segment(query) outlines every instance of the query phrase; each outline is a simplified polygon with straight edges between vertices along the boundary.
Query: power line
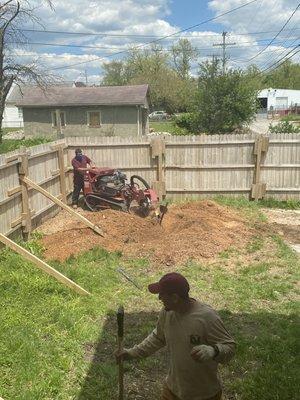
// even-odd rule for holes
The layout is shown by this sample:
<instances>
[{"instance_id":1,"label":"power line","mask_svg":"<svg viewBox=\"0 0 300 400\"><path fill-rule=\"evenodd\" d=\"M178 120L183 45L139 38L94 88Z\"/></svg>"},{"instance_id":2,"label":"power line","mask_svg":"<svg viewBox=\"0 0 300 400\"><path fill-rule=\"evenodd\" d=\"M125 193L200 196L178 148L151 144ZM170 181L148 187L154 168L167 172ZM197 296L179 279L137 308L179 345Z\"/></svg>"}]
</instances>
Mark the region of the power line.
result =
<instances>
[{"instance_id":1,"label":"power line","mask_svg":"<svg viewBox=\"0 0 300 400\"><path fill-rule=\"evenodd\" d=\"M167 38L173 37L177 34L188 31L189 30L215 20L223 16L227 15L245 7L259 0L252 0L249 2L245 3L226 12L219 14L216 16L203 21L199 23L174 33L174 34L167 35L155 40L149 42L145 44L137 46L134 48L136 49L152 44L156 43ZM65 66L63 67L57 67L49 70L65 69L82 64L84 64L88 62L96 61L102 58L103 57L98 57L92 60L74 64ZM106 56L109 57L116 55L123 54L128 52L128 50L125 50L112 54Z\"/></svg>"},{"instance_id":2,"label":"power line","mask_svg":"<svg viewBox=\"0 0 300 400\"><path fill-rule=\"evenodd\" d=\"M47 46L60 47L81 48L97 49L112 50L116 50L116 47L94 46L96 45L86 45L64 44L53 43L35 42L20 42L22 43L14 42L9 42L8 44L28 45ZM253 43L253 41L246 41L241 43L243 44L241 45L237 45L233 48L238 48L251 47L257 43ZM196 48L198 50L207 50L212 48L212 46L208 47L204 47ZM271 39L259 39L255 42L260 42L265 41ZM164 48L166 49L162 49L162 51L172 51L172 49L170 48ZM287 40L283 41L279 41L274 44L279 44L287 42L285 41ZM225 45L228 46L232 45L232 43L229 43ZM247 46L242 45L245 44L251 44ZM263 47L263 44L259 45ZM123 47L119 46L117 47L121 48Z\"/></svg>"},{"instance_id":3,"label":"power line","mask_svg":"<svg viewBox=\"0 0 300 400\"><path fill-rule=\"evenodd\" d=\"M275 57L271 57L274 59L272 60L270 61L272 62L277 62L280 57L284 54L285 54L286 50L288 50L290 48L295 46L294 43L297 42L299 43L300 35L299 37L292 41L289 45L284 48L284 50L281 49L279 54L275 54ZM264 65L261 67L263 68L266 66ZM266 65L270 64L268 63L268 61Z\"/></svg>"},{"instance_id":4,"label":"power line","mask_svg":"<svg viewBox=\"0 0 300 400\"><path fill-rule=\"evenodd\" d=\"M253 60L254 59L264 52L274 41L284 29L286 25L287 25L294 15L300 6L300 4L299 2L297 6L285 23L279 31L265 48L260 51L255 55L248 60L249 61Z\"/></svg>"},{"instance_id":5,"label":"power line","mask_svg":"<svg viewBox=\"0 0 300 400\"><path fill-rule=\"evenodd\" d=\"M300 46L300 44L298 44L295 46L284 56L271 65L264 69L259 71L258 73L253 76L254 77L255 77L266 71L270 69L279 62L283 60L283 62L293 57L299 52L300 52L300 50L299 50L290 56L291 57L285 58ZM199 68L199 65L192 68L191 67L191 71ZM207 57L211 57L213 55L210 55ZM235 59L231 60L234 61ZM279 64L282 65L283 63Z\"/></svg>"},{"instance_id":6,"label":"power line","mask_svg":"<svg viewBox=\"0 0 300 400\"><path fill-rule=\"evenodd\" d=\"M164 38L164 36L151 35L131 34L114 34L104 33L82 32L59 31L49 30L45 30L23 29L15 29L23 32L40 33L55 34L85 36L90 36L111 37L124 38L128 37L139 38L158 38L156 39ZM239 36L257 35L264 34L275 33L278 31L262 31L258 32L247 32L239 33L229 32L230 35ZM175 36L179 33L175 33L173 38L175 39L180 38L184 38L189 37L197 39L197 36L193 35ZM206 34L198 37L214 37L218 34L217 33L213 34ZM199 30L194 32L201 33ZM295 29L300 30L300 27Z\"/></svg>"},{"instance_id":7,"label":"power line","mask_svg":"<svg viewBox=\"0 0 300 400\"><path fill-rule=\"evenodd\" d=\"M298 44L284 56L280 59L278 60L270 66L260 71L260 73L263 73L271 69L272 69L272 67L278 63L283 60L283 61L280 65L284 64L283 63L291 58L298 53L299 53L300 50L297 51L289 57L287 58L288 55L292 53L292 52L298 48L299 48L300 44ZM279 65L276 67L277 68Z\"/></svg>"},{"instance_id":8,"label":"power line","mask_svg":"<svg viewBox=\"0 0 300 400\"><path fill-rule=\"evenodd\" d=\"M293 46L296 41L300 39L300 36L299 36L290 43L285 45L286 46L280 46L280 48L265 51L264 54L265 55L271 53L275 53L273 54L280 52L280 54L278 55L275 55L276 59L278 56L280 57L285 51ZM240 60L236 62L238 63L246 63L250 60L249 59L241 58L239 59L234 59L236 60ZM286 43L286 40L282 42L276 42L277 45L281 43L284 44ZM253 47L251 46L246 46L249 47ZM289 39L289 41L291 40L293 39ZM237 47L239 47L238 45Z\"/></svg>"}]
</instances>

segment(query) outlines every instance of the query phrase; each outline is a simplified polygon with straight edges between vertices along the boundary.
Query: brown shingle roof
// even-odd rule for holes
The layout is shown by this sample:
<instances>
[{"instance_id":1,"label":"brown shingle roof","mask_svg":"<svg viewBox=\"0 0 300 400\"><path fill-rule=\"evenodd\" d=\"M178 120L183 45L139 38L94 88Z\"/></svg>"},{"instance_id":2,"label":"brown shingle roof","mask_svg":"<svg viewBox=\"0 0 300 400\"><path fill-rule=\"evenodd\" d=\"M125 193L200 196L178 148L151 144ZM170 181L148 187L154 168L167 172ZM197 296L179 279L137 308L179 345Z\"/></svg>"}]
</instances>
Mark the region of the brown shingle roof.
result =
<instances>
[{"instance_id":1,"label":"brown shingle roof","mask_svg":"<svg viewBox=\"0 0 300 400\"><path fill-rule=\"evenodd\" d=\"M148 85L134 85L130 86L82 87L48 87L44 93L39 87L29 86L22 88L23 94L19 99L16 99L16 105L22 107L70 106L89 105L143 105L145 104L148 91Z\"/></svg>"}]
</instances>

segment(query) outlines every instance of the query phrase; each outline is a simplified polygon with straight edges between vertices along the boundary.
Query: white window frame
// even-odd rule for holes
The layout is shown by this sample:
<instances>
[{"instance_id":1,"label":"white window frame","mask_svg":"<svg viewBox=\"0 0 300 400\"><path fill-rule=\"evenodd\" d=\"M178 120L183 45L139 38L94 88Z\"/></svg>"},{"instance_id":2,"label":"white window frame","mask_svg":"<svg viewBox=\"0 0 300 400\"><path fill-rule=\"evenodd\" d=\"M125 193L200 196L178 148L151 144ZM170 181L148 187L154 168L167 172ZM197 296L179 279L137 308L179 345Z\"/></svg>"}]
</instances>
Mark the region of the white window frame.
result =
<instances>
[{"instance_id":1,"label":"white window frame","mask_svg":"<svg viewBox=\"0 0 300 400\"><path fill-rule=\"evenodd\" d=\"M91 110L87 111L87 126L90 128L98 128L102 126L101 115L101 111L98 109L94 109L96 110ZM90 123L90 114L92 113L98 113L99 115L99 125L95 126L91 126Z\"/></svg>"},{"instance_id":2,"label":"white window frame","mask_svg":"<svg viewBox=\"0 0 300 400\"><path fill-rule=\"evenodd\" d=\"M57 128L57 126L55 126L56 112L57 111L51 111L52 126L53 128ZM67 126L66 119L66 111L60 111L60 114L64 113L64 119L65 125L61 125L62 128L65 128Z\"/></svg>"},{"instance_id":3,"label":"white window frame","mask_svg":"<svg viewBox=\"0 0 300 400\"><path fill-rule=\"evenodd\" d=\"M18 118L23 119L23 109L20 107L18 107Z\"/></svg>"}]
</instances>

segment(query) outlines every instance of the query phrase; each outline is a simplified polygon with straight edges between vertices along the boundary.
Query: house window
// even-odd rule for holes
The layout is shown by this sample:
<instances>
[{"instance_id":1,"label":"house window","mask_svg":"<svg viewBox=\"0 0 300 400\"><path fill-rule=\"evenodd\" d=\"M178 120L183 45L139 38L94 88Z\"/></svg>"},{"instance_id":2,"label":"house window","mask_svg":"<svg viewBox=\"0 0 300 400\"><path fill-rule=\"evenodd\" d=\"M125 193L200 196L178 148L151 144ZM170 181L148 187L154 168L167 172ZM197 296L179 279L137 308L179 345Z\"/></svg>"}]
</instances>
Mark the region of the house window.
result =
<instances>
[{"instance_id":1,"label":"house window","mask_svg":"<svg viewBox=\"0 0 300 400\"><path fill-rule=\"evenodd\" d=\"M100 113L99 111L90 111L87 114L88 118L87 119L89 128L90 127L100 127L101 124Z\"/></svg>"},{"instance_id":2,"label":"house window","mask_svg":"<svg viewBox=\"0 0 300 400\"><path fill-rule=\"evenodd\" d=\"M23 113L22 108L18 107L18 118L22 119L23 117Z\"/></svg>"},{"instance_id":3,"label":"house window","mask_svg":"<svg viewBox=\"0 0 300 400\"><path fill-rule=\"evenodd\" d=\"M66 125L66 116L64 111L61 111L60 113L61 127L65 127ZM52 118L52 125L53 127L57 127L57 123L56 112L54 111L53 110L51 114Z\"/></svg>"}]
</instances>

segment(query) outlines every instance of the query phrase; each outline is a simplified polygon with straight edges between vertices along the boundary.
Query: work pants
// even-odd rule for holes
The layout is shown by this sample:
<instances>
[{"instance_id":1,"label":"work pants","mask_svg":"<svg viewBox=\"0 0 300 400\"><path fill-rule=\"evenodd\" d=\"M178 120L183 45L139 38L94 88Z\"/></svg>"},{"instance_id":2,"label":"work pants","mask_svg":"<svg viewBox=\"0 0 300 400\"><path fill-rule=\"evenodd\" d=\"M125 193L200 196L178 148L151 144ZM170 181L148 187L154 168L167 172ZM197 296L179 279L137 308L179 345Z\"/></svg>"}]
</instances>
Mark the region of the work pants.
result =
<instances>
[{"instance_id":1,"label":"work pants","mask_svg":"<svg viewBox=\"0 0 300 400\"><path fill-rule=\"evenodd\" d=\"M83 178L82 180L77 179L79 180L74 180L74 187L72 195L72 205L78 205L79 196L81 191L81 189L82 191L84 186L84 182Z\"/></svg>"},{"instance_id":2,"label":"work pants","mask_svg":"<svg viewBox=\"0 0 300 400\"><path fill-rule=\"evenodd\" d=\"M180 400L179 398L172 393L166 385L164 385L162 395L161 400ZM206 400L222 400L222 392L219 392L218 394Z\"/></svg>"}]
</instances>

